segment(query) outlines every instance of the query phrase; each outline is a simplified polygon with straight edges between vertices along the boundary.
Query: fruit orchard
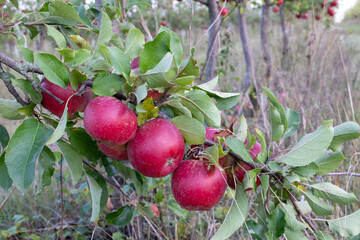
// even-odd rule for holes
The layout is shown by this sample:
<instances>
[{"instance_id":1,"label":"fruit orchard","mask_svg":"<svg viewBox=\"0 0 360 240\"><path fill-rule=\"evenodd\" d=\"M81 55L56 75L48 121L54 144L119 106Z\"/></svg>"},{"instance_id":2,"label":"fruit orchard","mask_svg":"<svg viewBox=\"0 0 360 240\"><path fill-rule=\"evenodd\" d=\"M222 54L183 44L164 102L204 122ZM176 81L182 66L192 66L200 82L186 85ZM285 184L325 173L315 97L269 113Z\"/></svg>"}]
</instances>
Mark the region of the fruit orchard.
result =
<instances>
[{"instance_id":1,"label":"fruit orchard","mask_svg":"<svg viewBox=\"0 0 360 240\"><path fill-rule=\"evenodd\" d=\"M315 0L311 1L270 0L258 1L234 0L222 1L207 0L162 1L136 0L81 2L77 1L42 1L34 11L20 11L26 4L16 0L0 1L2 20L0 24L1 39L13 38L20 57L0 52L0 74L4 86L11 97L0 99L0 117L18 123L13 133L0 124L0 180L1 192L0 219L13 219L15 225L6 229L0 225L0 237L6 239L40 239L45 236L52 239L338 239L358 239L360 235L359 191L350 192L347 185L331 180L331 176L359 177L358 163L344 156L349 144L356 148L360 127L355 119L341 122L330 119L321 119L321 124L306 128L305 109L289 102L285 105L286 92L278 92L277 77L269 36L272 18L279 15L284 42L280 63L285 70L289 66L290 56L286 29L287 19L294 21L308 21L312 19L330 28L339 5L338 1ZM24 197L30 191L36 191L35 197L49 196L49 210L54 212L54 218L45 220L53 227L32 226L25 215L4 216L2 212L6 211L17 192ZM245 68L239 84L226 83L226 73L238 71L232 64L226 62L232 44L229 31L221 32L225 21L234 21L237 17ZM261 64L254 61L246 21L246 14L254 9L261 11L259 29L262 55L260 59L263 69L260 76L254 70ZM199 40L192 44L191 26L204 23L203 15L209 20ZM196 59L204 37L208 37L205 61ZM168 22L168 11L181 11L188 8L187 15ZM51 43L47 50L29 47L31 42L39 43L42 37ZM184 21L189 30L188 38L181 38ZM338 170L349 165L354 168L346 172ZM309 65L313 62L310 52L306 57ZM86 218L75 216L81 211ZM238 92L223 91L227 87ZM27 222L26 230L20 227ZM306 90L297 92L299 96Z\"/></svg>"}]
</instances>

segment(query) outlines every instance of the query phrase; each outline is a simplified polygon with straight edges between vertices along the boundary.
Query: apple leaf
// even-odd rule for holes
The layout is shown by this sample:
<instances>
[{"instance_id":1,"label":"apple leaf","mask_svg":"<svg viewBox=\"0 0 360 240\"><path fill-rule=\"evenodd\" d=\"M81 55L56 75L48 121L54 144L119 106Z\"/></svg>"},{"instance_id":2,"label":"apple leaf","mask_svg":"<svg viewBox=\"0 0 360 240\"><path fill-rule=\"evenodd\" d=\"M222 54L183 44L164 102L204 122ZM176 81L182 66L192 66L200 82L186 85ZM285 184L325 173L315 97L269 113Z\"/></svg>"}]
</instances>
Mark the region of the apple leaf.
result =
<instances>
[{"instance_id":1,"label":"apple leaf","mask_svg":"<svg viewBox=\"0 0 360 240\"><path fill-rule=\"evenodd\" d=\"M105 217L107 222L118 227L123 227L130 223L133 217L133 211L130 206L126 205L126 206L121 207L116 211L114 211L106 215L106 217Z\"/></svg>"},{"instance_id":2,"label":"apple leaf","mask_svg":"<svg viewBox=\"0 0 360 240\"><path fill-rule=\"evenodd\" d=\"M25 116L21 114L18 112L18 108L19 108L23 107L15 100L1 99L0 97L0 116L3 118L11 120L19 120L24 118Z\"/></svg>"},{"instance_id":3,"label":"apple leaf","mask_svg":"<svg viewBox=\"0 0 360 240\"><path fill-rule=\"evenodd\" d=\"M313 211L317 214L321 216L327 216L332 214L334 208L333 207L333 206L321 200L317 197L310 192L312 191L302 191L302 192L305 196L308 203Z\"/></svg>"},{"instance_id":4,"label":"apple leaf","mask_svg":"<svg viewBox=\"0 0 360 240\"><path fill-rule=\"evenodd\" d=\"M75 56L75 51L69 48L63 48L61 49L55 49L64 57L64 61L66 62L70 62Z\"/></svg>"},{"instance_id":5,"label":"apple leaf","mask_svg":"<svg viewBox=\"0 0 360 240\"><path fill-rule=\"evenodd\" d=\"M204 123L204 117L200 111L199 111L197 107L190 102L184 101L182 101L181 104L188 109L191 113L192 117L196 119L202 123Z\"/></svg>"},{"instance_id":6,"label":"apple leaf","mask_svg":"<svg viewBox=\"0 0 360 240\"><path fill-rule=\"evenodd\" d=\"M288 227L295 231L299 231L304 229L307 227L304 223L297 220L297 213L292 205L283 203L280 206L285 214L285 219Z\"/></svg>"},{"instance_id":7,"label":"apple leaf","mask_svg":"<svg viewBox=\"0 0 360 240\"><path fill-rule=\"evenodd\" d=\"M304 234L303 232L299 231L294 231L288 228L285 228L285 230L284 234L286 237L286 239L297 240L308 240L308 239Z\"/></svg>"},{"instance_id":8,"label":"apple leaf","mask_svg":"<svg viewBox=\"0 0 360 240\"><path fill-rule=\"evenodd\" d=\"M348 121L350 122L346 122L334 127L334 136L330 145L329 148L333 150L334 151L339 151L344 143L351 140L356 139L360 137L360 126L355 122L354 122Z\"/></svg>"},{"instance_id":9,"label":"apple leaf","mask_svg":"<svg viewBox=\"0 0 360 240\"><path fill-rule=\"evenodd\" d=\"M55 22L68 25L73 26L79 23L83 23L75 9L70 5L62 1L58 0L58 1L51 2L51 3L48 7L49 12L52 17L52 19L48 18L48 20L53 20L50 22Z\"/></svg>"},{"instance_id":10,"label":"apple leaf","mask_svg":"<svg viewBox=\"0 0 360 240\"><path fill-rule=\"evenodd\" d=\"M253 162L252 158L247 149L246 148L244 143L238 139L234 138L228 138L225 142L228 147L234 152L242 157L242 159L246 162Z\"/></svg>"},{"instance_id":11,"label":"apple leaf","mask_svg":"<svg viewBox=\"0 0 360 240\"><path fill-rule=\"evenodd\" d=\"M143 6L147 7L151 7L151 0L128 0L126 3L126 9L129 9L134 6L137 5L140 7Z\"/></svg>"},{"instance_id":12,"label":"apple leaf","mask_svg":"<svg viewBox=\"0 0 360 240\"><path fill-rule=\"evenodd\" d=\"M128 58L122 50L116 47L109 47L108 50L109 48L111 59L111 63L116 71L118 73L122 75L125 79L129 80L131 69L130 59Z\"/></svg>"},{"instance_id":13,"label":"apple leaf","mask_svg":"<svg viewBox=\"0 0 360 240\"><path fill-rule=\"evenodd\" d=\"M57 144L65 159L70 169L72 180L74 185L79 181L82 176L83 172L82 162L82 158L81 156L73 146L61 140L60 139L57 143Z\"/></svg>"},{"instance_id":14,"label":"apple leaf","mask_svg":"<svg viewBox=\"0 0 360 240\"><path fill-rule=\"evenodd\" d=\"M51 82L65 89L66 89L69 81L69 74L68 70L61 61L60 61L54 56L50 54L46 53L38 53L34 55L35 59L35 62L40 68L43 72L46 78Z\"/></svg>"},{"instance_id":15,"label":"apple leaf","mask_svg":"<svg viewBox=\"0 0 360 240\"><path fill-rule=\"evenodd\" d=\"M21 89L25 94L29 96L34 103L39 104L41 103L42 99L42 95L35 91L33 86L30 82L30 81L23 79L13 79L11 80L13 84Z\"/></svg>"},{"instance_id":16,"label":"apple leaf","mask_svg":"<svg viewBox=\"0 0 360 240\"><path fill-rule=\"evenodd\" d=\"M271 213L266 219L268 229L272 232L275 237L279 237L284 233L286 224L285 218L285 214L282 210L279 205L271 212Z\"/></svg>"},{"instance_id":17,"label":"apple leaf","mask_svg":"<svg viewBox=\"0 0 360 240\"><path fill-rule=\"evenodd\" d=\"M322 231L318 231L320 230L316 231L315 230L315 234L318 240L334 240L334 238L330 235L329 234Z\"/></svg>"},{"instance_id":18,"label":"apple leaf","mask_svg":"<svg viewBox=\"0 0 360 240\"><path fill-rule=\"evenodd\" d=\"M158 111L159 111L158 107L155 107L152 98L148 98L141 104L143 105L137 105L140 106L136 109L141 110L141 112L139 112L137 119L138 125L141 125L146 121L150 119L155 118L158 116Z\"/></svg>"},{"instance_id":19,"label":"apple leaf","mask_svg":"<svg viewBox=\"0 0 360 240\"><path fill-rule=\"evenodd\" d=\"M301 138L297 144L287 153L279 157L277 162L284 163L290 166L304 166L309 164L315 161L326 151L329 146L332 139L334 130L332 126L333 124L332 120L327 120L329 121L324 121L322 125L318 129L312 133L308 134Z\"/></svg>"},{"instance_id":20,"label":"apple leaf","mask_svg":"<svg viewBox=\"0 0 360 240\"><path fill-rule=\"evenodd\" d=\"M209 126L213 127L217 127L220 126L221 119L221 115L215 104L211 98L204 92L200 90L193 90L188 92L185 96L177 95L181 98L182 102L186 102L190 103L196 107L201 113L204 117Z\"/></svg>"},{"instance_id":21,"label":"apple leaf","mask_svg":"<svg viewBox=\"0 0 360 240\"><path fill-rule=\"evenodd\" d=\"M23 47L19 47L19 49L22 53L26 62L33 63L34 61L34 52L28 48Z\"/></svg>"},{"instance_id":22,"label":"apple leaf","mask_svg":"<svg viewBox=\"0 0 360 240\"><path fill-rule=\"evenodd\" d=\"M86 75L81 73L79 70L75 69L73 69L70 74L70 82L71 86L73 89L77 89L79 84L87 80L87 76Z\"/></svg>"},{"instance_id":23,"label":"apple leaf","mask_svg":"<svg viewBox=\"0 0 360 240\"><path fill-rule=\"evenodd\" d=\"M181 104L181 102L176 100L170 100L172 101L168 101L166 105L168 107L172 110L175 116L183 115L188 117L191 118L192 116L192 114L190 110Z\"/></svg>"},{"instance_id":24,"label":"apple leaf","mask_svg":"<svg viewBox=\"0 0 360 240\"><path fill-rule=\"evenodd\" d=\"M170 48L172 55L173 53L175 65L179 68L183 57L183 48L181 44L181 42L177 35L172 31L170 29L163 26L161 26L159 30L159 33L164 31L170 34L171 38L170 43Z\"/></svg>"},{"instance_id":25,"label":"apple leaf","mask_svg":"<svg viewBox=\"0 0 360 240\"><path fill-rule=\"evenodd\" d=\"M90 170L86 170L86 177L88 181L92 204L92 208L91 221L94 222L97 220L100 214L104 209L106 205L108 199L108 195L107 186L105 180L99 174L94 172Z\"/></svg>"},{"instance_id":26,"label":"apple leaf","mask_svg":"<svg viewBox=\"0 0 360 240\"><path fill-rule=\"evenodd\" d=\"M154 212L152 210L151 206L147 203L142 202L138 202L137 206L136 204L136 209L140 214L149 218L150 219L152 219L154 216Z\"/></svg>"},{"instance_id":27,"label":"apple leaf","mask_svg":"<svg viewBox=\"0 0 360 240\"><path fill-rule=\"evenodd\" d=\"M54 39L59 48L66 48L66 40L62 33L57 30L57 29L50 25L46 25L47 30L47 34Z\"/></svg>"},{"instance_id":28,"label":"apple leaf","mask_svg":"<svg viewBox=\"0 0 360 240\"><path fill-rule=\"evenodd\" d=\"M128 172L133 183L135 187L136 193L138 197L142 196L144 191L144 183L141 174L136 171L132 169L128 168Z\"/></svg>"},{"instance_id":29,"label":"apple leaf","mask_svg":"<svg viewBox=\"0 0 360 240\"><path fill-rule=\"evenodd\" d=\"M159 33L153 41L150 41L145 44L144 43L144 48L140 55L139 64L141 72L141 73L145 73L150 70L157 66L167 53L170 53L170 47L171 35L165 31L164 31L160 33Z\"/></svg>"},{"instance_id":30,"label":"apple leaf","mask_svg":"<svg viewBox=\"0 0 360 240\"><path fill-rule=\"evenodd\" d=\"M97 44L101 44L108 45L109 42L112 36L112 24L111 20L104 10L103 12L102 10L101 18L101 22L99 35L97 40Z\"/></svg>"},{"instance_id":31,"label":"apple leaf","mask_svg":"<svg viewBox=\"0 0 360 240\"><path fill-rule=\"evenodd\" d=\"M70 97L67 101L65 106L64 111L57 126L55 130L51 136L48 140L46 144L48 144L49 145L54 143L62 137L65 131L66 126L68 118L68 103L71 98Z\"/></svg>"},{"instance_id":32,"label":"apple leaf","mask_svg":"<svg viewBox=\"0 0 360 240\"><path fill-rule=\"evenodd\" d=\"M34 179L35 173L35 169L36 161L40 154L47 141L50 137L53 131L42 124L35 119L26 119L16 130L11 139L6 150L5 160L9 175L13 181L16 187L21 190L26 190L30 186Z\"/></svg>"},{"instance_id":33,"label":"apple leaf","mask_svg":"<svg viewBox=\"0 0 360 240\"><path fill-rule=\"evenodd\" d=\"M103 96L112 96L118 92L121 88L125 82L119 75L107 73L105 72L106 73L101 73L95 77L92 89L92 90L96 95Z\"/></svg>"},{"instance_id":34,"label":"apple leaf","mask_svg":"<svg viewBox=\"0 0 360 240\"><path fill-rule=\"evenodd\" d=\"M256 128L255 131L260 141L261 145L261 152L258 154L257 158L261 163L265 163L267 159L268 153L267 154L267 149L266 140L264 135L260 130Z\"/></svg>"},{"instance_id":35,"label":"apple leaf","mask_svg":"<svg viewBox=\"0 0 360 240\"><path fill-rule=\"evenodd\" d=\"M348 237L355 236L360 234L360 210L357 211L344 217L332 220L327 221L329 227L332 232L337 233L343 237Z\"/></svg>"},{"instance_id":36,"label":"apple leaf","mask_svg":"<svg viewBox=\"0 0 360 240\"><path fill-rule=\"evenodd\" d=\"M51 178L54 172L55 158L54 154L53 153L49 148L45 146L40 154L38 162L38 169L39 181L40 179L38 186L38 194L43 188L43 187L47 186L51 184Z\"/></svg>"},{"instance_id":37,"label":"apple leaf","mask_svg":"<svg viewBox=\"0 0 360 240\"><path fill-rule=\"evenodd\" d=\"M316 174L320 175L324 175L328 174L338 168L346 158L344 157L343 153L339 151L335 152L330 151L332 150L327 150L320 158L318 158L314 163L318 165L318 170Z\"/></svg>"},{"instance_id":38,"label":"apple leaf","mask_svg":"<svg viewBox=\"0 0 360 240\"><path fill-rule=\"evenodd\" d=\"M89 59L91 55L90 51L85 49L80 49L76 51L75 50L75 55L72 60L67 63L72 66L77 66L82 64L89 60Z\"/></svg>"},{"instance_id":39,"label":"apple leaf","mask_svg":"<svg viewBox=\"0 0 360 240\"><path fill-rule=\"evenodd\" d=\"M276 141L280 140L284 133L284 125L282 122L280 114L278 110L271 104L270 103L268 114L269 112L269 119L271 127L271 139L272 141Z\"/></svg>"},{"instance_id":40,"label":"apple leaf","mask_svg":"<svg viewBox=\"0 0 360 240\"><path fill-rule=\"evenodd\" d=\"M254 239L261 240L263 240L263 237L265 233L266 229L266 228L263 224L259 223L256 223L256 222L252 220L249 220L245 222L246 230Z\"/></svg>"},{"instance_id":41,"label":"apple leaf","mask_svg":"<svg viewBox=\"0 0 360 240\"><path fill-rule=\"evenodd\" d=\"M288 127L288 122L285 110L284 108L276 98L273 92L268 88L265 87L263 88L268 97L270 102L272 106L276 108L280 115L281 122L284 126L284 131L286 131Z\"/></svg>"},{"instance_id":42,"label":"apple leaf","mask_svg":"<svg viewBox=\"0 0 360 240\"><path fill-rule=\"evenodd\" d=\"M353 193L349 193L338 187L328 182L321 182L323 183L312 184L314 185L309 185L313 190L314 195L343 205L352 204L350 203L358 202L358 200L354 194Z\"/></svg>"},{"instance_id":43,"label":"apple leaf","mask_svg":"<svg viewBox=\"0 0 360 240\"><path fill-rule=\"evenodd\" d=\"M4 150L7 145L9 141L10 137L6 129L3 125L0 124L0 153Z\"/></svg>"},{"instance_id":44,"label":"apple leaf","mask_svg":"<svg viewBox=\"0 0 360 240\"><path fill-rule=\"evenodd\" d=\"M240 119L239 120L239 125L240 125L236 135L236 138L243 142L245 142L247 135L248 127L247 122L244 116L245 115L241 115Z\"/></svg>"},{"instance_id":45,"label":"apple leaf","mask_svg":"<svg viewBox=\"0 0 360 240\"><path fill-rule=\"evenodd\" d=\"M79 35L68 35L69 39L80 49L82 49L90 51L92 50L91 45L83 38Z\"/></svg>"},{"instance_id":46,"label":"apple leaf","mask_svg":"<svg viewBox=\"0 0 360 240\"><path fill-rule=\"evenodd\" d=\"M202 123L197 120L193 118L190 118L186 116L182 115L171 119L171 122L177 126L181 132L186 142L191 145L200 144L202 144L205 140L205 129Z\"/></svg>"},{"instance_id":47,"label":"apple leaf","mask_svg":"<svg viewBox=\"0 0 360 240\"><path fill-rule=\"evenodd\" d=\"M172 53L167 53L159 63L153 69L149 70L145 73L144 77L148 83L149 87L151 88L164 87L168 87L172 85L173 84L168 81L173 79L174 78L176 73L173 68L171 68L173 57Z\"/></svg>"},{"instance_id":48,"label":"apple leaf","mask_svg":"<svg viewBox=\"0 0 360 240\"><path fill-rule=\"evenodd\" d=\"M126 38L125 45L125 54L130 58L128 59L133 59L140 55L140 53L143 48L144 42L145 44L145 40L144 36L140 30L135 28L131 28Z\"/></svg>"},{"instance_id":49,"label":"apple leaf","mask_svg":"<svg viewBox=\"0 0 360 240\"><path fill-rule=\"evenodd\" d=\"M286 111L286 116L288 120L288 128L285 132L283 136L284 138L289 137L290 137L294 134L295 134L297 130L300 123L300 118L299 114L295 111L291 109L288 108Z\"/></svg>"},{"instance_id":50,"label":"apple leaf","mask_svg":"<svg viewBox=\"0 0 360 240\"><path fill-rule=\"evenodd\" d=\"M10 188L13 182L9 175L5 162L5 152L3 152L0 156L0 186L6 191Z\"/></svg>"},{"instance_id":51,"label":"apple leaf","mask_svg":"<svg viewBox=\"0 0 360 240\"><path fill-rule=\"evenodd\" d=\"M216 233L211 239L212 240L223 240L227 239L237 230L242 226L245 221L247 215L248 207L248 201L247 196L242 186L238 185L236 189L236 191L234 199L226 216L222 224Z\"/></svg>"},{"instance_id":52,"label":"apple leaf","mask_svg":"<svg viewBox=\"0 0 360 240\"><path fill-rule=\"evenodd\" d=\"M193 48L191 49L191 53L190 55L186 60L182 62L180 66L181 74L180 74L181 76L186 75L194 76L198 77L199 75L199 67L197 66L197 62L194 58L194 53L195 49Z\"/></svg>"}]
</instances>

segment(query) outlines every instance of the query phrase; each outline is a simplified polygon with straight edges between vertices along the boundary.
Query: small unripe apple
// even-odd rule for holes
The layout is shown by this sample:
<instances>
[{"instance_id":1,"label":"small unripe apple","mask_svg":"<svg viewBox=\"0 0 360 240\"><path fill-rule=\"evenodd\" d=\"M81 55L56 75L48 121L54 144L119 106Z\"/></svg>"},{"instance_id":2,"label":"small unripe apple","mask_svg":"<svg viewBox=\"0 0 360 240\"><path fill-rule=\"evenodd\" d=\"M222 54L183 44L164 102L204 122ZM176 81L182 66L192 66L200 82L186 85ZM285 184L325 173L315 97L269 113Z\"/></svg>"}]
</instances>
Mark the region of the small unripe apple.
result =
<instances>
[{"instance_id":1,"label":"small unripe apple","mask_svg":"<svg viewBox=\"0 0 360 240\"><path fill-rule=\"evenodd\" d=\"M334 9L330 6L329 8L328 6L327 12L328 10L328 14L331 16L334 16L335 14L335 13Z\"/></svg>"},{"instance_id":2,"label":"small unripe apple","mask_svg":"<svg viewBox=\"0 0 360 240\"><path fill-rule=\"evenodd\" d=\"M303 19L307 19L309 15L307 12L303 14L302 17Z\"/></svg>"},{"instance_id":3,"label":"small unripe apple","mask_svg":"<svg viewBox=\"0 0 360 240\"><path fill-rule=\"evenodd\" d=\"M118 145L114 145L109 142L99 140L98 139L97 144L101 152L105 154L107 156L115 160L128 160L127 152L127 148L126 144Z\"/></svg>"},{"instance_id":4,"label":"small unripe apple","mask_svg":"<svg viewBox=\"0 0 360 240\"><path fill-rule=\"evenodd\" d=\"M274 13L278 13L280 9L280 8L276 6L275 5L272 9Z\"/></svg>"},{"instance_id":5,"label":"small unripe apple","mask_svg":"<svg viewBox=\"0 0 360 240\"><path fill-rule=\"evenodd\" d=\"M64 102L61 104L50 95L43 91L41 92L42 96L42 101L41 103L44 108L48 110L52 113L59 117L61 117L64 111L67 100L71 97L68 103L68 111L70 120L76 118L73 114L77 111L82 112L84 111L88 103L91 101L92 95L91 91L85 91L82 96L78 96L74 95L75 91L69 83L68 88L65 89L49 81L44 77L40 84L40 86L52 93L52 94Z\"/></svg>"},{"instance_id":6,"label":"small unripe apple","mask_svg":"<svg viewBox=\"0 0 360 240\"><path fill-rule=\"evenodd\" d=\"M117 99L113 97L105 96L100 96L93 99L88 105L85 110L84 115L84 126L87 133L94 138L98 140L102 140L107 141L115 145L119 145L127 143L135 134L137 127L137 118L134 112L130 109L123 103Z\"/></svg>"},{"instance_id":7,"label":"small unripe apple","mask_svg":"<svg viewBox=\"0 0 360 240\"><path fill-rule=\"evenodd\" d=\"M216 205L221 199L226 189L226 174L208 162L190 159L182 162L174 172L171 182L172 191L175 199L182 208L192 211L207 211Z\"/></svg>"},{"instance_id":8,"label":"small unripe apple","mask_svg":"<svg viewBox=\"0 0 360 240\"><path fill-rule=\"evenodd\" d=\"M276 4L278 5L282 5L283 4L283 0L278 0Z\"/></svg>"},{"instance_id":9,"label":"small unripe apple","mask_svg":"<svg viewBox=\"0 0 360 240\"><path fill-rule=\"evenodd\" d=\"M180 163L184 155L184 140L180 131L174 124L167 120L163 119L153 119L146 122L138 128L134 138L128 143L128 157L132 166L139 172L145 176L157 178L163 177L173 172Z\"/></svg>"}]
</instances>

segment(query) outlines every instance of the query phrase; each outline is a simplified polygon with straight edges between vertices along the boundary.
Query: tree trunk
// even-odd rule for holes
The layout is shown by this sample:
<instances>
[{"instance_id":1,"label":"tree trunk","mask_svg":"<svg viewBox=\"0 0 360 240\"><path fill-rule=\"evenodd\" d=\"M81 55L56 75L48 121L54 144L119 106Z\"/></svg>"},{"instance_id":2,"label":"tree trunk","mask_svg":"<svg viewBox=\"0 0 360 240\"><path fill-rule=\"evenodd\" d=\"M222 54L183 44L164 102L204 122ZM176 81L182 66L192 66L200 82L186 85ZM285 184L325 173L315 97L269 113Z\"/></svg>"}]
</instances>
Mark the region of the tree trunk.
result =
<instances>
[{"instance_id":1,"label":"tree trunk","mask_svg":"<svg viewBox=\"0 0 360 240\"><path fill-rule=\"evenodd\" d=\"M246 92L248 90L252 83L252 79L254 79L254 73L252 51L250 47L250 42L247 27L245 11L242 13L240 12L240 8L238 8L238 13L237 18L238 16L238 21L240 36L242 44L243 52L245 60L246 71L245 76L242 83L242 92Z\"/></svg>"},{"instance_id":2,"label":"tree trunk","mask_svg":"<svg viewBox=\"0 0 360 240\"><path fill-rule=\"evenodd\" d=\"M283 69L288 69L289 65L288 63L289 53L289 48L288 44L289 42L288 34L286 30L284 11L284 10L283 6L280 6L280 10L279 14L280 18L281 29L283 37L282 57L281 61L281 65Z\"/></svg>"},{"instance_id":3,"label":"tree trunk","mask_svg":"<svg viewBox=\"0 0 360 240\"><path fill-rule=\"evenodd\" d=\"M263 57L265 64L265 79L267 80L269 79L271 75L272 65L272 61L270 53L269 41L268 37L269 27L269 15L270 7L269 0L264 0L264 3L262 7L262 15L260 27L261 40L261 44L263 53Z\"/></svg>"},{"instance_id":4,"label":"tree trunk","mask_svg":"<svg viewBox=\"0 0 360 240\"><path fill-rule=\"evenodd\" d=\"M219 14L219 10L218 5L216 0L208 0L208 8L210 23L210 25L214 24L213 25L209 30L209 36L207 52L207 58L205 66L206 70L205 75L205 81L208 81L212 79L216 76L217 63L217 59L218 55L220 41L219 36L219 32L221 20L221 17L217 18Z\"/></svg>"}]
</instances>

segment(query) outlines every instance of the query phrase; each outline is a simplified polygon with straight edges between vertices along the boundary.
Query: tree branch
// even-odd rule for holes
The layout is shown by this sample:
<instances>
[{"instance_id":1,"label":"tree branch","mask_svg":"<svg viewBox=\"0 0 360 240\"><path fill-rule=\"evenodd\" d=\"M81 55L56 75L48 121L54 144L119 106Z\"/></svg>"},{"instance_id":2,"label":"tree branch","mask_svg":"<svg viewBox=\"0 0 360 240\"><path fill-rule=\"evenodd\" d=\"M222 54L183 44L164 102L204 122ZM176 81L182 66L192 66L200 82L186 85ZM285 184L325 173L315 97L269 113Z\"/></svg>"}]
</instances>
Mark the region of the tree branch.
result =
<instances>
[{"instance_id":1,"label":"tree branch","mask_svg":"<svg viewBox=\"0 0 360 240\"><path fill-rule=\"evenodd\" d=\"M195 0L193 1L198 2L206 6L208 6L208 3L204 0L205 1L199 0Z\"/></svg>"},{"instance_id":2,"label":"tree branch","mask_svg":"<svg viewBox=\"0 0 360 240\"><path fill-rule=\"evenodd\" d=\"M326 175L323 176L349 176L360 177L360 173L346 172L332 172L334 173L330 173Z\"/></svg>"}]
</instances>

